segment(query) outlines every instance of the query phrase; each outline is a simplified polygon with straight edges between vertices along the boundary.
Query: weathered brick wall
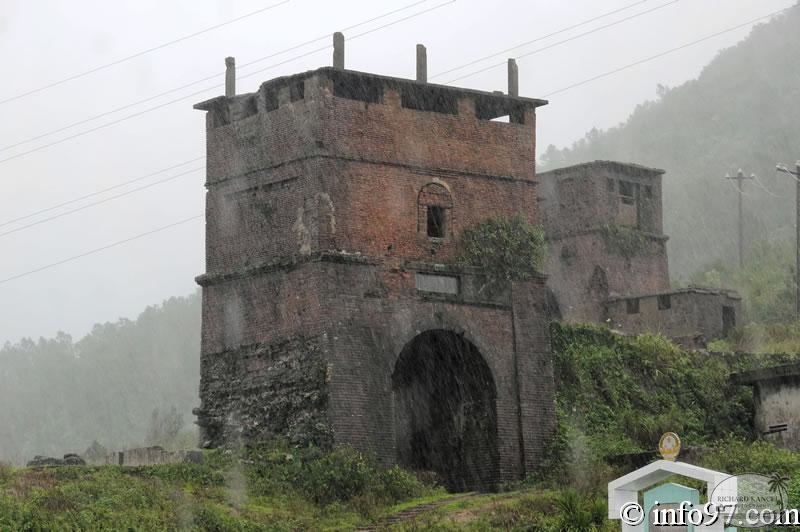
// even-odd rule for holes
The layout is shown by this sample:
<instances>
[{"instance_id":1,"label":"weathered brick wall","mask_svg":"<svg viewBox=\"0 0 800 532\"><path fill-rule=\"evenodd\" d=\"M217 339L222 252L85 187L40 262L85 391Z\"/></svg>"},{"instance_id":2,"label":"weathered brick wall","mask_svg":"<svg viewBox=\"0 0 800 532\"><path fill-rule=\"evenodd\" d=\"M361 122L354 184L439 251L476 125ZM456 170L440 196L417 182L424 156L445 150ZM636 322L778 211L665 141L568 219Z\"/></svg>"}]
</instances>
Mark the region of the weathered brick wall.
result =
<instances>
[{"instance_id":1,"label":"weathered brick wall","mask_svg":"<svg viewBox=\"0 0 800 532\"><path fill-rule=\"evenodd\" d=\"M214 307L236 298L229 294L238 290L247 292L241 310L240 345L225 346L226 328L210 320L204 330L204 346L221 350L203 353L201 395L203 402L201 421L206 420L214 427L204 432L211 446L227 441L250 441L274 433L283 434L298 442L304 438L323 443L331 433L338 443L347 443L374 453L385 466L394 463L396 450L395 401L390 380L402 349L420 332L441 329L464 335L480 352L490 368L497 391L496 403L500 460L498 481L519 478L525 466L530 472L538 462L554 426L552 371L544 310L543 281L519 285L511 291L496 293L489 299L478 294L483 281L481 276L419 263L402 269L387 269L347 255L312 258L287 270L277 269L254 276L205 286L210 315L221 315ZM455 295L419 294L414 277L417 271L456 276L461 290Z\"/></svg>"},{"instance_id":2,"label":"weathered brick wall","mask_svg":"<svg viewBox=\"0 0 800 532\"><path fill-rule=\"evenodd\" d=\"M520 426L516 363L517 355L533 365L536 371L526 367L526 373L532 380L523 398L532 406L527 412L530 422L542 442L550 436L553 395L552 371L549 371L549 346L547 337L538 337L529 344L529 350L515 352L514 314L509 305L463 305L455 298L419 298L408 282L406 295L396 298L369 298L357 293L345 292L336 296L334 302L339 320L333 332L331 395L330 414L338 440L375 451L378 456L392 461L396 437L392 423L394 403L391 387L391 377L399 355L405 346L421 332L440 329L463 334L480 352L491 370L497 393L496 408L500 449L500 478L507 480L518 478L521 472ZM521 329L539 330L535 318L523 316L517 320ZM532 438L530 447L525 449L533 464L542 449ZM341 268L340 275L349 278L367 274L351 267ZM540 289L538 299L543 300ZM349 283L356 288L358 283Z\"/></svg>"},{"instance_id":3,"label":"weathered brick wall","mask_svg":"<svg viewBox=\"0 0 800 532\"><path fill-rule=\"evenodd\" d=\"M628 256L607 239L601 229L583 234L548 241L548 255L545 270L548 274L548 285L555 295L563 318L572 321L600 322L604 320L604 303L607 298L631 294L646 294L670 289L666 258L666 240L656 237L647 237L641 251L634 255Z\"/></svg>"},{"instance_id":4,"label":"weathered brick wall","mask_svg":"<svg viewBox=\"0 0 800 532\"><path fill-rule=\"evenodd\" d=\"M594 161L538 174L541 217L541 222L547 233L555 237L598 228L608 224L632 226L649 233L663 234L662 196L661 179L664 171L632 164L609 161ZM628 217L628 205L621 201L621 189L624 183L632 184L632 198L639 211L638 216Z\"/></svg>"},{"instance_id":5,"label":"weathered brick wall","mask_svg":"<svg viewBox=\"0 0 800 532\"><path fill-rule=\"evenodd\" d=\"M534 112L525 124L503 123L477 119L467 99L458 115L403 109L397 91L386 90L384 105L334 97L329 89L315 92L307 90L308 99L288 103L268 113L259 113L227 125L211 128L208 133L209 156L208 177L210 190L207 209L207 272L212 273L278 260L286 256L331 250L344 250L369 255L428 260L434 253L442 261L452 258L454 235L492 215L520 213L535 222L537 215L534 173ZM428 183L441 183L451 194L453 206L448 213L447 237L441 242L431 243L420 220L419 192ZM310 78L305 84L324 84L324 80Z\"/></svg>"},{"instance_id":6,"label":"weathered brick wall","mask_svg":"<svg viewBox=\"0 0 800 532\"><path fill-rule=\"evenodd\" d=\"M327 362L325 357L326 337L305 337L300 333L267 345L257 344L205 356L203 361L201 386L202 412L198 419L203 429L202 446L211 447L264 440L277 435L283 436L293 445L305 445L309 443L325 446L332 444L333 438L328 412Z\"/></svg>"},{"instance_id":7,"label":"weathered brick wall","mask_svg":"<svg viewBox=\"0 0 800 532\"><path fill-rule=\"evenodd\" d=\"M515 282L511 292L512 298L514 332L516 351L516 377L519 383L521 439L525 448L524 458L524 470L529 473L536 471L555 431L555 405L551 398L555 392L553 377L552 357L550 356L549 315L545 299L541 296L545 290L545 278L540 278L527 282Z\"/></svg>"},{"instance_id":8,"label":"weathered brick wall","mask_svg":"<svg viewBox=\"0 0 800 532\"><path fill-rule=\"evenodd\" d=\"M608 314L611 326L624 332L631 333L654 332L661 333L688 347L704 347L704 342L723 337L730 331L725 330L724 307L732 308L734 321L729 328L741 323L741 298L726 292L690 288L676 291L664 291L659 294L651 293L647 295L610 300L607 304Z\"/></svg>"},{"instance_id":9,"label":"weathered brick wall","mask_svg":"<svg viewBox=\"0 0 800 532\"><path fill-rule=\"evenodd\" d=\"M400 80L325 70L266 83L258 93L214 100L200 106L208 111L207 273L197 279L204 288L201 399L198 417L210 446L232 440L251 441L276 432L296 439L331 440L374 452L384 465L397 460L397 402L391 379L403 348L423 331L440 330L461 336L477 349L490 370L495 389L499 463L478 466L494 468L495 480L513 480L536 466L554 427L553 387L542 280L490 292L482 290L485 279L477 272L453 266L456 239L463 229L492 216L522 214L534 223L537 217L534 173L535 101L453 89L430 89ZM429 238L426 223L428 197L419 193L432 182L448 195L443 238ZM430 293L419 287L418 273L440 276L446 293ZM361 76L357 94L337 76ZM497 123L487 119L507 112L513 123Z\"/></svg>"},{"instance_id":10,"label":"weathered brick wall","mask_svg":"<svg viewBox=\"0 0 800 532\"><path fill-rule=\"evenodd\" d=\"M610 297L668 290L670 285L666 249L666 237L662 232L661 193L661 171L635 165L604 161L597 161L543 173L538 176L541 219L548 239L549 251L545 271L548 275L548 286L555 296L562 318L572 321L602 322L606 319L604 302ZM625 198L631 205L624 203L621 194L622 186L633 195Z\"/></svg>"},{"instance_id":11,"label":"weathered brick wall","mask_svg":"<svg viewBox=\"0 0 800 532\"><path fill-rule=\"evenodd\" d=\"M448 91L457 104L453 112L418 111L404 104L398 80L354 72L352 83L376 82L382 85L377 102L358 101L359 96L337 97L331 77L344 74L328 69L320 69L314 73L293 77L305 87L303 98L282 100L276 108L265 112L257 112L278 80L265 83L259 92L230 101L220 98L196 106L207 111L208 181L213 183L310 157L323 156L389 163L429 169L449 170L532 180L535 169L535 107L543 102L518 98L512 99L454 88ZM494 99L496 105L521 106L522 123L495 122L479 117L486 98ZM253 109L238 119L218 120L218 114L238 114L226 110L243 106ZM252 100L247 106L241 102Z\"/></svg>"}]
</instances>

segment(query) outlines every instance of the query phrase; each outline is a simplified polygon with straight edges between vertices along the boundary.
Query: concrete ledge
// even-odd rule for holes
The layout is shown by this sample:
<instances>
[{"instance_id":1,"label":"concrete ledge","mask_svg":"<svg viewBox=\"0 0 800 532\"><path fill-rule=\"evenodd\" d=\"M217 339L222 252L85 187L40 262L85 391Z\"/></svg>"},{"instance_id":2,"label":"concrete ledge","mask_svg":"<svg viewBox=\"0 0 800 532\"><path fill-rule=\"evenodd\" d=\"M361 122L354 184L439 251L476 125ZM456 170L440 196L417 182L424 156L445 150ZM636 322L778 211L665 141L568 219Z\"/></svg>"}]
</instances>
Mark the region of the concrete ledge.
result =
<instances>
[{"instance_id":1,"label":"concrete ledge","mask_svg":"<svg viewBox=\"0 0 800 532\"><path fill-rule=\"evenodd\" d=\"M732 383L744 385L754 385L762 381L769 381L773 380L786 381L793 381L800 380L800 362L789 364L752 370L731 374L730 379Z\"/></svg>"}]
</instances>

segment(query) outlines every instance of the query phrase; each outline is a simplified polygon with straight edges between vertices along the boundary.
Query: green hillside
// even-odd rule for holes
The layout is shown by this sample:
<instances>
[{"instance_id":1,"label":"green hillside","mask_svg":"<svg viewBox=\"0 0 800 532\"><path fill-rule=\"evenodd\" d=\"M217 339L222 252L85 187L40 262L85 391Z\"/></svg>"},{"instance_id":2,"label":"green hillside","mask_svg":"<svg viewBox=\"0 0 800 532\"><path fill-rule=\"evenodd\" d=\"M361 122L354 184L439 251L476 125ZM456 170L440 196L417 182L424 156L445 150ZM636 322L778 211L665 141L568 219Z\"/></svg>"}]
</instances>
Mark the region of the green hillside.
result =
<instances>
[{"instance_id":1,"label":"green hillside","mask_svg":"<svg viewBox=\"0 0 800 532\"><path fill-rule=\"evenodd\" d=\"M794 235L795 182L786 174L776 174L775 165L779 162L792 165L800 158L800 73L796 61L800 54L800 5L766 23L757 25L744 41L719 53L696 79L674 88L656 86L657 99L640 104L625 122L605 131L593 130L570 147L562 149L550 146L541 157L542 171L596 159L608 159L634 162L667 170L664 179L665 231L670 237L668 248L672 276L686 278L717 258L733 262L737 256L736 233L737 194L732 183L721 178L727 173L735 173L740 166L746 174L755 173L761 181L746 181L744 199L746 248L751 250L756 242L774 239L792 240Z\"/></svg>"}]
</instances>

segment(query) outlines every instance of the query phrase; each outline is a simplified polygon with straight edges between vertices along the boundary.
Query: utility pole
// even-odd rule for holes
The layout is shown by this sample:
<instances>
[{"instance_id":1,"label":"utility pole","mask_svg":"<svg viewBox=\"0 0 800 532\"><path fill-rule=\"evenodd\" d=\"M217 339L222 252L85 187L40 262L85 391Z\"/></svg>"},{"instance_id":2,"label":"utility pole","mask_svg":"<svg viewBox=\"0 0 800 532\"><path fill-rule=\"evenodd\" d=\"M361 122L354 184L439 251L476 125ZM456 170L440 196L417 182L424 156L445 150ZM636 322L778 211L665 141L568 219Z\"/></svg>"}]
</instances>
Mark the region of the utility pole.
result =
<instances>
[{"instance_id":1,"label":"utility pole","mask_svg":"<svg viewBox=\"0 0 800 532\"><path fill-rule=\"evenodd\" d=\"M738 198L738 244L739 268L743 269L743 181L746 179L752 179L755 177L753 173L749 177L745 177L741 168L738 171L736 176L730 176L730 174L726 174L723 178L728 179L737 180Z\"/></svg>"},{"instance_id":2,"label":"utility pole","mask_svg":"<svg viewBox=\"0 0 800 532\"><path fill-rule=\"evenodd\" d=\"M800 160L796 162L796 167L794 173L785 166L780 164L776 165L776 169L781 172L786 173L794 177L796 184L796 252L795 287L795 319L800 321Z\"/></svg>"}]
</instances>

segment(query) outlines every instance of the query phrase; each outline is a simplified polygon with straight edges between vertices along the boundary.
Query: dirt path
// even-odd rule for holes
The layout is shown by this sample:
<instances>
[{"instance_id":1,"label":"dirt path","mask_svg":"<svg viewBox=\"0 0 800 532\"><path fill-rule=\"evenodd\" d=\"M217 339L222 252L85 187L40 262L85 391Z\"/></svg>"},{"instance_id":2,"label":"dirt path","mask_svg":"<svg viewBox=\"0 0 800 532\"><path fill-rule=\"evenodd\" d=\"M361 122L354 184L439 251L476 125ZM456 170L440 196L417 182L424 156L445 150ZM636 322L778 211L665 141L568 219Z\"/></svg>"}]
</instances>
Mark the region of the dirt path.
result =
<instances>
[{"instance_id":1,"label":"dirt path","mask_svg":"<svg viewBox=\"0 0 800 532\"><path fill-rule=\"evenodd\" d=\"M411 521L422 514L436 509L453 502L472 498L478 495L477 493L468 493L460 494L433 502L412 507L406 509L397 513L390 515L379 520L374 524L356 529L356 532L365 532L383 530L391 526L402 523Z\"/></svg>"}]
</instances>

